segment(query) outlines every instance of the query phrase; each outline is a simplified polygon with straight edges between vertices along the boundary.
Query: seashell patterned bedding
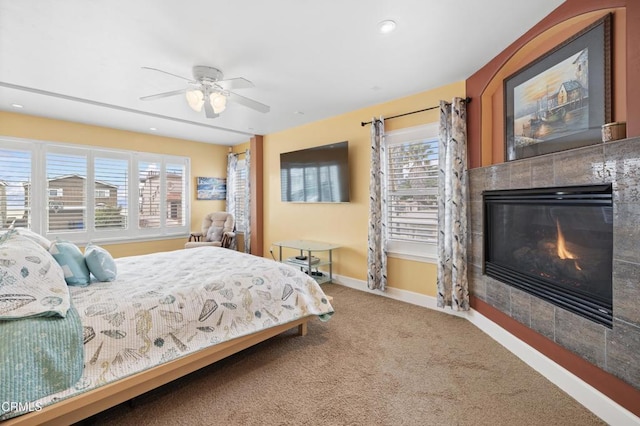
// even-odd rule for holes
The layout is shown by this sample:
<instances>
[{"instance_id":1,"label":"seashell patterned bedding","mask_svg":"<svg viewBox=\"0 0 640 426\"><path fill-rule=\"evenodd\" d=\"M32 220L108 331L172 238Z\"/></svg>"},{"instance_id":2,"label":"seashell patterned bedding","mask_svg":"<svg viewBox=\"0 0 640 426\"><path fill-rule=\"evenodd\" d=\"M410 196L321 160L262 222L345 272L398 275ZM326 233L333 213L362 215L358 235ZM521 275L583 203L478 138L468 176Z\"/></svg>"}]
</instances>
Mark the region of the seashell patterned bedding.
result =
<instances>
[{"instance_id":1,"label":"seashell patterned bedding","mask_svg":"<svg viewBox=\"0 0 640 426\"><path fill-rule=\"evenodd\" d=\"M28 403L42 407L115 381L174 359L188 355L221 342L310 316L317 316L322 320L328 320L333 313L333 309L319 285L310 277L289 265L219 247L199 247L116 259L118 274L116 280L109 282L93 282L85 287L69 287L73 305L80 316L83 330L84 368L81 378L69 388ZM0 420L22 414L19 409L2 416Z\"/></svg>"}]
</instances>

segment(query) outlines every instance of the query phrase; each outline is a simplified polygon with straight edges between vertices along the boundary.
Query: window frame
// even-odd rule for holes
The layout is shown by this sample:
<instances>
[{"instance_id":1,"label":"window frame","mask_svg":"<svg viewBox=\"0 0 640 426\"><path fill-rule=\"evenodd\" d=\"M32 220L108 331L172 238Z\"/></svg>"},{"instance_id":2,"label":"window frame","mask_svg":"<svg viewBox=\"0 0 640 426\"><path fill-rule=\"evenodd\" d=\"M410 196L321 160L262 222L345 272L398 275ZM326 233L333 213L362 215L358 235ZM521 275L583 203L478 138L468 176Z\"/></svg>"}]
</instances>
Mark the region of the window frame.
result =
<instances>
[{"instance_id":1,"label":"window frame","mask_svg":"<svg viewBox=\"0 0 640 426\"><path fill-rule=\"evenodd\" d=\"M115 149L85 145L6 137L2 136L0 140L3 150L27 151L31 153L30 190L30 229L52 240L59 238L80 244L91 242L102 243L116 243L135 242L183 237L189 234L191 225L191 174L189 157ZM78 155L86 155L86 224L85 229L79 231L69 230L49 232L47 228L49 210L48 205L49 199L46 163L47 153ZM95 190L95 158L127 160L127 226L123 229L98 229L95 225L96 195ZM139 223L139 193L138 182L140 161L157 162L160 166L160 226L156 228L140 228ZM184 223L180 226L166 226L167 194L167 165L184 167L183 185Z\"/></svg>"},{"instance_id":2,"label":"window frame","mask_svg":"<svg viewBox=\"0 0 640 426\"><path fill-rule=\"evenodd\" d=\"M385 178L383 180L383 197L388 200L389 182L389 164L390 146L410 143L419 140L428 140L433 141L439 139L439 122L435 122L426 124L385 132L383 145L385 149L383 164ZM395 240L389 237L389 229L391 229L387 210L383 215L387 235L385 235L387 256L389 257L428 263L437 263L438 259L437 252L437 243L415 242ZM436 195L438 197L438 186L435 187Z\"/></svg>"}]
</instances>

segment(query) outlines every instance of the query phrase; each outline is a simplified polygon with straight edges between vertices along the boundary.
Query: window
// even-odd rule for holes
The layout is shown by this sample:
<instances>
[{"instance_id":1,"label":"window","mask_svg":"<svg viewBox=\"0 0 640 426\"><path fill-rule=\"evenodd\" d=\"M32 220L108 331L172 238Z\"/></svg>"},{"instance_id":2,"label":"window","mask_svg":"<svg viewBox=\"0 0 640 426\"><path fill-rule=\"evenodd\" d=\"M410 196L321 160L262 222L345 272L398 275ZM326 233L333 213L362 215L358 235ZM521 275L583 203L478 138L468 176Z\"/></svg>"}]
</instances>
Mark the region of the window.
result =
<instances>
[{"instance_id":1,"label":"window","mask_svg":"<svg viewBox=\"0 0 640 426\"><path fill-rule=\"evenodd\" d=\"M246 228L246 195L247 175L246 160L239 160L237 164L235 180L235 211L233 212L235 217L236 229L239 232L245 232Z\"/></svg>"},{"instance_id":2,"label":"window","mask_svg":"<svg viewBox=\"0 0 640 426\"><path fill-rule=\"evenodd\" d=\"M61 237L75 242L102 241L127 241L139 239L162 238L173 235L185 235L189 229L189 190L188 186L189 158L116 150L109 150L77 145L68 145L3 138L0 153L0 227L5 228L11 225L30 228L50 238Z\"/></svg>"},{"instance_id":3,"label":"window","mask_svg":"<svg viewBox=\"0 0 640 426\"><path fill-rule=\"evenodd\" d=\"M86 211L87 199L86 194L87 156L70 154L74 151L61 150L56 152L47 152L45 157L48 200L47 223L46 231L50 232L74 230L84 230L86 225Z\"/></svg>"},{"instance_id":4,"label":"window","mask_svg":"<svg viewBox=\"0 0 640 426\"><path fill-rule=\"evenodd\" d=\"M129 219L128 209L129 187L129 159L125 156L108 156L97 153L94 157L94 174L95 178L94 183L95 203L94 218L95 228L101 230L123 230L128 229Z\"/></svg>"},{"instance_id":5,"label":"window","mask_svg":"<svg viewBox=\"0 0 640 426\"><path fill-rule=\"evenodd\" d=\"M389 255L417 260L436 261L437 232L438 152L438 123L394 131L385 134L386 169L385 196L387 203L386 219L387 239L387 250Z\"/></svg>"},{"instance_id":6,"label":"window","mask_svg":"<svg viewBox=\"0 0 640 426\"><path fill-rule=\"evenodd\" d=\"M30 227L31 221L31 200L28 192L31 182L32 155L31 151L21 146L13 146L3 141L0 153L0 228L7 228L12 225L16 227Z\"/></svg>"},{"instance_id":7,"label":"window","mask_svg":"<svg viewBox=\"0 0 640 426\"><path fill-rule=\"evenodd\" d=\"M140 182L139 211L139 228L156 228L160 227L160 213L161 201L160 197L161 193L161 183L160 164L157 162L140 161L138 164L138 182Z\"/></svg>"},{"instance_id":8,"label":"window","mask_svg":"<svg viewBox=\"0 0 640 426\"><path fill-rule=\"evenodd\" d=\"M186 224L185 205L185 177L186 169L184 164L175 164L167 163L165 171L165 179L167 183L166 200L167 209L166 210L166 227L182 227Z\"/></svg>"}]
</instances>

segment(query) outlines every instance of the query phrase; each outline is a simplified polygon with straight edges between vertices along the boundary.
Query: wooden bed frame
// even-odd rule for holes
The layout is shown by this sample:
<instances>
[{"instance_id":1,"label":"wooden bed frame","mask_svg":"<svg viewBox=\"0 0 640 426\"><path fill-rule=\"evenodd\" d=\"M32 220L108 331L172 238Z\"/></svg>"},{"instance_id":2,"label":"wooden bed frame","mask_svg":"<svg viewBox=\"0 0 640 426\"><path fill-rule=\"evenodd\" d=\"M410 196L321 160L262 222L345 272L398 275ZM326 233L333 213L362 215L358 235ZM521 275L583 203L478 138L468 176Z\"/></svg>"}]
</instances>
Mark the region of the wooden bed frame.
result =
<instances>
[{"instance_id":1,"label":"wooden bed frame","mask_svg":"<svg viewBox=\"0 0 640 426\"><path fill-rule=\"evenodd\" d=\"M0 426L27 425L50 425L71 424L82 420L190 373L284 332L297 326L300 337L306 335L308 320L314 316L308 316L252 334L217 344L186 356L171 361L61 401L44 407L42 409L0 422Z\"/></svg>"}]
</instances>

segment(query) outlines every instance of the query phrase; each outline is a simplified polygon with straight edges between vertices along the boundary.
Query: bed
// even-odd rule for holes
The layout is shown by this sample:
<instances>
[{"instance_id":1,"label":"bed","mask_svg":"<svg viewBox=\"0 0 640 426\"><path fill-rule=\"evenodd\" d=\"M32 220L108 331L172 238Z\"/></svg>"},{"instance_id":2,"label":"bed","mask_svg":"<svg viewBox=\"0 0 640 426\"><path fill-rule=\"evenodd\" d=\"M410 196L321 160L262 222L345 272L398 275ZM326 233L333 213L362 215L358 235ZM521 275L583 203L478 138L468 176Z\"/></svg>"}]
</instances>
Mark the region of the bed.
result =
<instances>
[{"instance_id":1,"label":"bed","mask_svg":"<svg viewBox=\"0 0 640 426\"><path fill-rule=\"evenodd\" d=\"M0 242L0 315L0 322L2 391L0 395L0 425L34 424L71 424L295 327L300 335L306 334L308 320L315 318L325 321L334 313L330 301L315 280L293 267L267 259L217 247L204 247L107 260L113 262L112 281L97 281L92 271L90 284L68 285L69 268L51 258L46 240L34 240L21 235L3 236ZM39 286L36 290L20 288L21 283L28 281ZM30 307L41 311L13 314L16 305L18 310ZM68 306L64 300L68 291Z\"/></svg>"}]
</instances>

